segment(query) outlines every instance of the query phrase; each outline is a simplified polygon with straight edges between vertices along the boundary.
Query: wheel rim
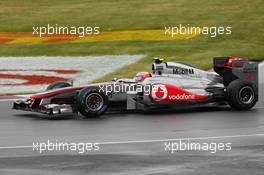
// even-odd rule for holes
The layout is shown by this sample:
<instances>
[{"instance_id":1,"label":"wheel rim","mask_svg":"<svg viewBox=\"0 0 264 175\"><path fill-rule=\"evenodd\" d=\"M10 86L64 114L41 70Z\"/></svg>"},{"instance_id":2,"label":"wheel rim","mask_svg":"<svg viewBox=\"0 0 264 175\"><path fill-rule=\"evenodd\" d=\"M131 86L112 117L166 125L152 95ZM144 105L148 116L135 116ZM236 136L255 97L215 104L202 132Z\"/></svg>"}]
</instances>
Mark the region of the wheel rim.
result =
<instances>
[{"instance_id":1,"label":"wheel rim","mask_svg":"<svg viewBox=\"0 0 264 175\"><path fill-rule=\"evenodd\" d=\"M239 96L240 100L243 104L249 104L253 101L254 97L254 92L252 88L248 86L241 88L239 92Z\"/></svg>"},{"instance_id":2,"label":"wheel rim","mask_svg":"<svg viewBox=\"0 0 264 175\"><path fill-rule=\"evenodd\" d=\"M98 111L102 108L104 103L103 98L100 94L96 93L92 93L88 95L86 99L86 103L87 111Z\"/></svg>"}]
</instances>

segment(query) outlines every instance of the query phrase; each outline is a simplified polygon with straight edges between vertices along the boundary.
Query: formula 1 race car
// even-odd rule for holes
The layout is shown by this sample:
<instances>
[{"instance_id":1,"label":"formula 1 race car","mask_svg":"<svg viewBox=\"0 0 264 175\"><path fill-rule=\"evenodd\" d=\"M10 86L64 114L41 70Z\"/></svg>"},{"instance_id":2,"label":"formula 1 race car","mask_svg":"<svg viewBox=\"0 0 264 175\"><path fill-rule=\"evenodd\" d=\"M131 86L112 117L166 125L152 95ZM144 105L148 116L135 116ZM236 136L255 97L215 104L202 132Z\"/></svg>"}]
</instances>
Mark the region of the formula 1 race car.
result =
<instances>
[{"instance_id":1,"label":"formula 1 race car","mask_svg":"<svg viewBox=\"0 0 264 175\"><path fill-rule=\"evenodd\" d=\"M110 111L123 111L134 110L138 111L161 110L171 110L207 106L229 105L236 110L248 110L252 108L258 100L258 63L235 57L216 57L214 60L214 71L206 71L198 69L188 64L176 62L166 62L162 59L156 59L152 66L152 73L144 72L140 72L132 79L115 79L110 82L95 84L90 84L79 87L73 87L69 82L56 82L48 86L45 92L33 95L27 99L15 101L12 109L38 112L50 115L73 113L80 113L86 117L92 117L99 116Z\"/></svg>"}]
</instances>

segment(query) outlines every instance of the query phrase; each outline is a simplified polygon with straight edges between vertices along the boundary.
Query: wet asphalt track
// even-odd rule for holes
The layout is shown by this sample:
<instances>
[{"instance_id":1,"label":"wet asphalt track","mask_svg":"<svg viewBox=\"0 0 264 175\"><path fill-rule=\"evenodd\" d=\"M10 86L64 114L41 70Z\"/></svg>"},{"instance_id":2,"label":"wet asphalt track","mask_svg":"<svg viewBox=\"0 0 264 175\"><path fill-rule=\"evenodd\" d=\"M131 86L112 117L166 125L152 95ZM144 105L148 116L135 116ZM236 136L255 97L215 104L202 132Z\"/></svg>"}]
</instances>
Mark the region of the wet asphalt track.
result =
<instances>
[{"instance_id":1,"label":"wet asphalt track","mask_svg":"<svg viewBox=\"0 0 264 175\"><path fill-rule=\"evenodd\" d=\"M193 111L184 111L172 113L168 113L138 114L134 113L120 114L109 114L99 119L83 119L82 117L74 116L63 117L55 119L48 119L41 115L11 110L11 102L0 102L0 174L189 174L199 174L203 175L208 174L256 174L263 175L264 169L264 110L263 71L261 68L260 75L260 101L253 110L244 112L234 111L227 108L216 109L212 108ZM231 142L232 146L231 151L219 151L214 154L204 151L180 151L173 154L164 151L164 142L168 139L176 139L178 138L195 138L190 140L192 142L211 142L224 143ZM97 142L102 143L99 151L80 154L73 152L63 151L38 153L31 148L33 142L44 141L48 139L53 141L57 140L63 142Z\"/></svg>"}]
</instances>

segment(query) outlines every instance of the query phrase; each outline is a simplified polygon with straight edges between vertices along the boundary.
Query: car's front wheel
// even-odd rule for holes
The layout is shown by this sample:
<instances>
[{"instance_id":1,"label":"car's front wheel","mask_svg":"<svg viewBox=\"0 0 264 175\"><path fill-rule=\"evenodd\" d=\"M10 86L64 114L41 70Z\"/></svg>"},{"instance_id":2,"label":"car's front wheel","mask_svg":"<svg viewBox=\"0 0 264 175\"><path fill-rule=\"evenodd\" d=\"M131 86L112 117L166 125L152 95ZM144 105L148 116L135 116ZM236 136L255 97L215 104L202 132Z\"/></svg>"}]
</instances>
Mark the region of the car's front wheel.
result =
<instances>
[{"instance_id":1,"label":"car's front wheel","mask_svg":"<svg viewBox=\"0 0 264 175\"><path fill-rule=\"evenodd\" d=\"M77 107L79 112L84 116L88 118L93 117L97 117L105 113L109 105L108 97L103 93L99 91L96 87L89 87L80 91L77 98Z\"/></svg>"}]
</instances>

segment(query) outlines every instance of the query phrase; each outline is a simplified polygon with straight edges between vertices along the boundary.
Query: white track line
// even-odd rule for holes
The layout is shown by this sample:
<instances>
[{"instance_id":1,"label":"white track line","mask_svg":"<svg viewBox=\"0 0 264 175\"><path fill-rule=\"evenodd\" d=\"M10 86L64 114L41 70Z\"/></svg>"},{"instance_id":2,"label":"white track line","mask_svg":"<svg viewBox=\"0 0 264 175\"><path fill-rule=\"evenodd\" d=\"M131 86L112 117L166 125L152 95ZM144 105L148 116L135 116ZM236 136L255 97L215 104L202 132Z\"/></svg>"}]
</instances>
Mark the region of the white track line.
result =
<instances>
[{"instance_id":1,"label":"white track line","mask_svg":"<svg viewBox=\"0 0 264 175\"><path fill-rule=\"evenodd\" d=\"M237 135L223 136L216 136L202 137L198 137L182 138L178 138L166 139L154 140L150 140L134 141L128 141L112 142L100 142L97 144L104 145L118 144L122 144L139 143L146 143L163 142L173 141L188 140L200 140L217 139L230 138L234 138L249 137L264 136L264 134L260 133L260 134L241 135Z\"/></svg>"},{"instance_id":2,"label":"white track line","mask_svg":"<svg viewBox=\"0 0 264 175\"><path fill-rule=\"evenodd\" d=\"M0 99L0 102L7 102L19 100L20 98L16 99Z\"/></svg>"},{"instance_id":3,"label":"white track line","mask_svg":"<svg viewBox=\"0 0 264 175\"><path fill-rule=\"evenodd\" d=\"M264 133L259 133L257 134L239 135L232 135L218 136L200 137L180 138L164 139L152 140L148 140L130 141L126 141L108 142L95 142L98 143L100 145L105 145L122 144L128 144L143 143L147 143L164 142L172 141L189 140L200 140L217 139L233 138L250 137L264 137ZM0 149L18 149L33 148L32 144L31 146L4 146L0 147Z\"/></svg>"},{"instance_id":4,"label":"white track line","mask_svg":"<svg viewBox=\"0 0 264 175\"><path fill-rule=\"evenodd\" d=\"M2 146L4 147L0 147L0 149L22 149L29 148L33 148L33 146Z\"/></svg>"}]
</instances>

